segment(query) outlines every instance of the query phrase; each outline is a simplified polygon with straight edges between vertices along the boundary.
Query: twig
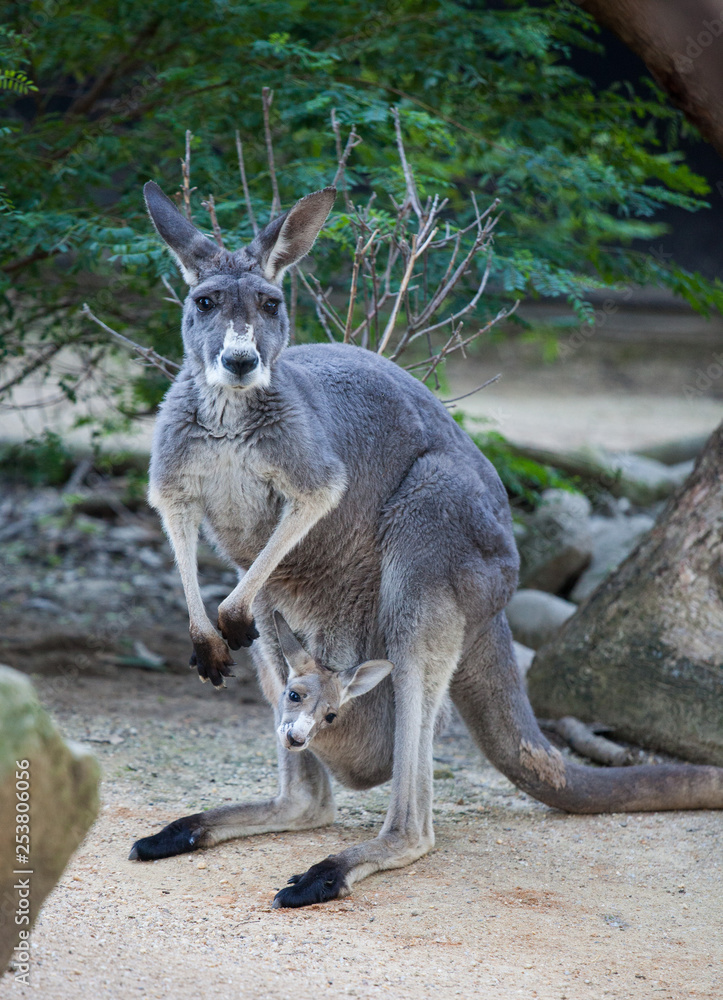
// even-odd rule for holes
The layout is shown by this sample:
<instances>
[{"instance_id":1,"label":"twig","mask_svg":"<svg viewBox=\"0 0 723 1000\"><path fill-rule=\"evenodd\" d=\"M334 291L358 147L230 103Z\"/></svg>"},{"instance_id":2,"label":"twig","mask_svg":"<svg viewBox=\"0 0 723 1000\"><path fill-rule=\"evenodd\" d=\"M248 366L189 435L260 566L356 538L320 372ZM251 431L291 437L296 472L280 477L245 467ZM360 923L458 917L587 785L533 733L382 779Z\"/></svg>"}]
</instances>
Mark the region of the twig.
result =
<instances>
[{"instance_id":1,"label":"twig","mask_svg":"<svg viewBox=\"0 0 723 1000\"><path fill-rule=\"evenodd\" d=\"M377 354L382 354L386 348L393 332L397 316L405 290L410 280L416 260L417 238L416 233L412 238L412 243L411 250L405 271L386 327L380 344L377 350Z\"/></svg>"},{"instance_id":2,"label":"twig","mask_svg":"<svg viewBox=\"0 0 723 1000\"><path fill-rule=\"evenodd\" d=\"M469 337L463 340L458 336L461 325L455 330L439 354L429 357L422 361L405 366L405 370L412 370L431 363L430 367L421 380L425 381L436 369L440 362L453 353L465 347L480 336L487 332L500 321L509 317L518 309L521 300L516 300L512 307L508 309L502 309L486 324ZM451 345L457 340L456 346Z\"/></svg>"},{"instance_id":3,"label":"twig","mask_svg":"<svg viewBox=\"0 0 723 1000\"><path fill-rule=\"evenodd\" d=\"M445 406L457 402L474 394L488 386L500 380L502 376L500 372L497 375L489 379L478 386L474 389L461 395L445 400L441 400Z\"/></svg>"},{"instance_id":4,"label":"twig","mask_svg":"<svg viewBox=\"0 0 723 1000\"><path fill-rule=\"evenodd\" d=\"M296 267L291 267L291 286L290 299L289 322L289 338L292 345L295 341L295 328L297 311L298 293L298 276Z\"/></svg>"},{"instance_id":5,"label":"twig","mask_svg":"<svg viewBox=\"0 0 723 1000\"><path fill-rule=\"evenodd\" d=\"M345 147L342 151L340 126L336 118L336 108L331 109L331 125L334 132L338 167L333 182L334 187L341 186L348 215L353 212L353 207L346 182L345 171L351 150L361 143L363 139L355 132L355 125L352 125Z\"/></svg>"},{"instance_id":6,"label":"twig","mask_svg":"<svg viewBox=\"0 0 723 1000\"><path fill-rule=\"evenodd\" d=\"M47 346L45 350L41 352L37 355L25 365L19 371L0 386L0 395L4 394L13 387L18 384L35 371L45 365L55 355L61 350L64 345L60 344L52 344Z\"/></svg>"},{"instance_id":7,"label":"twig","mask_svg":"<svg viewBox=\"0 0 723 1000\"><path fill-rule=\"evenodd\" d=\"M345 325L338 316L332 306L328 303L324 294L321 290L318 280L313 274L309 276L312 281L316 283L317 289L313 288L300 267L297 264L297 270L303 284L307 291L311 296L316 305L317 315L321 312L326 318L331 320L343 335L345 331ZM336 340L331 334L326 323L322 323L331 340Z\"/></svg>"},{"instance_id":8,"label":"twig","mask_svg":"<svg viewBox=\"0 0 723 1000\"><path fill-rule=\"evenodd\" d=\"M167 277L164 275L161 279L164 286L169 293L169 297L164 300L172 302L183 308L183 303L170 283Z\"/></svg>"},{"instance_id":9,"label":"twig","mask_svg":"<svg viewBox=\"0 0 723 1000\"><path fill-rule=\"evenodd\" d=\"M596 735L590 727L574 717L569 716L556 720L544 720L544 728L551 730L560 736L579 754L593 761L610 766L625 766L633 763L633 754L627 749L601 736Z\"/></svg>"},{"instance_id":10,"label":"twig","mask_svg":"<svg viewBox=\"0 0 723 1000\"><path fill-rule=\"evenodd\" d=\"M360 236L357 241L355 250L349 301L344 334L343 343L350 343L352 338L352 328L353 314L357 291L357 286L360 262L362 258L363 254L362 244L364 239ZM367 248L371 244L367 242Z\"/></svg>"},{"instance_id":11,"label":"twig","mask_svg":"<svg viewBox=\"0 0 723 1000\"><path fill-rule=\"evenodd\" d=\"M267 87L262 87L262 94L264 127L267 156L272 188L272 201L270 215L270 221L274 219L280 212L281 208L281 204L278 187L275 168L273 148L270 125L269 112L273 99L273 91Z\"/></svg>"},{"instance_id":12,"label":"twig","mask_svg":"<svg viewBox=\"0 0 723 1000\"><path fill-rule=\"evenodd\" d=\"M239 130L236 130L235 135L239 169L249 220L253 229L254 235L258 235L259 227L253 209L245 171L245 166L243 154L243 147Z\"/></svg>"},{"instance_id":13,"label":"twig","mask_svg":"<svg viewBox=\"0 0 723 1000\"><path fill-rule=\"evenodd\" d=\"M114 330L93 314L88 305L84 303L80 313L86 316L109 334L142 357L146 362L160 371L172 382L175 377L175 372L179 371L181 366L158 354L154 349L143 347L120 333Z\"/></svg>"},{"instance_id":14,"label":"twig","mask_svg":"<svg viewBox=\"0 0 723 1000\"><path fill-rule=\"evenodd\" d=\"M401 163L406 185L407 196L415 213L421 224L423 216L423 211L419 200L413 175L407 160L403 142L398 106L393 106L391 110L394 120L396 140L398 152Z\"/></svg>"},{"instance_id":15,"label":"twig","mask_svg":"<svg viewBox=\"0 0 723 1000\"><path fill-rule=\"evenodd\" d=\"M211 219L213 234L218 246L225 250L225 248L220 227L217 219L213 194L209 194L207 201L202 201L202 207L207 210Z\"/></svg>"},{"instance_id":16,"label":"twig","mask_svg":"<svg viewBox=\"0 0 723 1000\"><path fill-rule=\"evenodd\" d=\"M191 211L190 195L195 188L190 188L191 141L193 137L191 130L186 130L185 139L185 159L181 159L181 164L183 183L182 187L184 211L188 221L193 222L193 217Z\"/></svg>"}]
</instances>

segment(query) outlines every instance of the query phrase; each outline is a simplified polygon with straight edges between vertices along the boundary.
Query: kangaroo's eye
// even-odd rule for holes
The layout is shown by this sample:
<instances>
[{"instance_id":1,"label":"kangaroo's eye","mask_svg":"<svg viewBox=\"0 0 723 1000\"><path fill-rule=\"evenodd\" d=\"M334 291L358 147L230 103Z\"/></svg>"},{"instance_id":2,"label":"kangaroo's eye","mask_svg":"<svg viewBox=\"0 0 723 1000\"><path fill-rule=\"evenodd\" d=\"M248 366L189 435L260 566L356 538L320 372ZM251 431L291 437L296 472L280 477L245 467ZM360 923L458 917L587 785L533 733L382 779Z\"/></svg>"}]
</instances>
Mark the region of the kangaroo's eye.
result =
<instances>
[{"instance_id":1,"label":"kangaroo's eye","mask_svg":"<svg viewBox=\"0 0 723 1000\"><path fill-rule=\"evenodd\" d=\"M202 313L206 313L211 311L214 307L214 303L210 298L206 297L200 297L195 300L197 310Z\"/></svg>"},{"instance_id":2,"label":"kangaroo's eye","mask_svg":"<svg viewBox=\"0 0 723 1000\"><path fill-rule=\"evenodd\" d=\"M290 701L295 702L301 702L301 696L296 692L292 690L288 695Z\"/></svg>"},{"instance_id":3,"label":"kangaroo's eye","mask_svg":"<svg viewBox=\"0 0 723 1000\"><path fill-rule=\"evenodd\" d=\"M271 316L277 316L278 312L279 305L279 301L275 300L268 300L263 303L262 309L263 308L265 312Z\"/></svg>"},{"instance_id":4,"label":"kangaroo's eye","mask_svg":"<svg viewBox=\"0 0 723 1000\"><path fill-rule=\"evenodd\" d=\"M336 713L328 713L325 717L325 721L330 724L334 721L336 717Z\"/></svg>"}]
</instances>

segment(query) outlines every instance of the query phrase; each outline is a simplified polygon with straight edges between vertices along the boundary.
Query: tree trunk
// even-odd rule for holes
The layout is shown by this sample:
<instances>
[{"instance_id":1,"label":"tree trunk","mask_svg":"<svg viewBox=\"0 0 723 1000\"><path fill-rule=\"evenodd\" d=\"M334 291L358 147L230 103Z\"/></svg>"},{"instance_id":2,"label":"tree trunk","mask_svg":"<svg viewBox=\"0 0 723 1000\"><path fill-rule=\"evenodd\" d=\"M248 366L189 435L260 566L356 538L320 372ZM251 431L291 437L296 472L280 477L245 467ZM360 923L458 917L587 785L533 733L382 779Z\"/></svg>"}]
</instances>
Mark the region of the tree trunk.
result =
<instances>
[{"instance_id":1,"label":"tree trunk","mask_svg":"<svg viewBox=\"0 0 723 1000\"><path fill-rule=\"evenodd\" d=\"M670 96L672 101L699 130L702 136L723 156L723 12L717 0L582 0L575 1L602 25L610 29L643 60L655 80Z\"/></svg>"},{"instance_id":2,"label":"tree trunk","mask_svg":"<svg viewBox=\"0 0 723 1000\"><path fill-rule=\"evenodd\" d=\"M528 674L530 699L538 715L548 717L568 715L611 725L616 735L640 745L667 751L692 761L723 765L723 423L713 434L690 477L670 500L654 528L622 565L591 596L568 621L553 642L539 651Z\"/></svg>"}]
</instances>

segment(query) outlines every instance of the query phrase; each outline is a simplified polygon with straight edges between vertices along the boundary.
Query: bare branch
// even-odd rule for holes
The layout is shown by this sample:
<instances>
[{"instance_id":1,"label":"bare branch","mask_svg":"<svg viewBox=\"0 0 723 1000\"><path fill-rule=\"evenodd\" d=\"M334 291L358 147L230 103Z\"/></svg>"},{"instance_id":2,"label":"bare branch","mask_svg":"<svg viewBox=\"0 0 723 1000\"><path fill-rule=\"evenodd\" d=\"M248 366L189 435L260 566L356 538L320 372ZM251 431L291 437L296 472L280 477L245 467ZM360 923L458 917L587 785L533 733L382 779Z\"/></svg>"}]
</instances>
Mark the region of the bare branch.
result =
<instances>
[{"instance_id":1,"label":"bare branch","mask_svg":"<svg viewBox=\"0 0 723 1000\"><path fill-rule=\"evenodd\" d=\"M289 321L289 336L291 344L295 342L297 306L298 298L298 276L296 267L291 267L291 287L290 298Z\"/></svg>"},{"instance_id":2,"label":"bare branch","mask_svg":"<svg viewBox=\"0 0 723 1000\"><path fill-rule=\"evenodd\" d=\"M353 314L357 291L357 286L360 262L363 256L363 238L360 236L357 241L355 250L349 301L344 333L344 343L351 343L352 329Z\"/></svg>"},{"instance_id":3,"label":"bare branch","mask_svg":"<svg viewBox=\"0 0 723 1000\"><path fill-rule=\"evenodd\" d=\"M209 194L207 201L202 201L202 207L208 211L211 220L214 237L219 247L226 249L225 248L220 227L217 219L213 194Z\"/></svg>"},{"instance_id":4,"label":"bare branch","mask_svg":"<svg viewBox=\"0 0 723 1000\"><path fill-rule=\"evenodd\" d=\"M191 210L190 196L193 190L190 186L191 141L193 137L191 130L186 130L185 139L185 158L181 160L181 164L183 183L182 189L184 212L189 222L193 222L193 218Z\"/></svg>"},{"instance_id":5,"label":"bare branch","mask_svg":"<svg viewBox=\"0 0 723 1000\"><path fill-rule=\"evenodd\" d=\"M399 111L397 106L393 106L391 110L394 120L396 140L398 152L401 163L406 185L407 197L421 225L423 217L423 211L419 199L413 174L407 160L403 142L400 121Z\"/></svg>"},{"instance_id":6,"label":"bare branch","mask_svg":"<svg viewBox=\"0 0 723 1000\"><path fill-rule=\"evenodd\" d=\"M175 377L175 373L180 370L181 366L158 354L154 349L143 347L120 333L114 330L93 314L88 305L84 302L81 312L105 331L136 353L148 364L158 369L172 382Z\"/></svg>"},{"instance_id":7,"label":"bare branch","mask_svg":"<svg viewBox=\"0 0 723 1000\"><path fill-rule=\"evenodd\" d=\"M60 344L51 344L29 361L13 376L0 386L0 395L4 394L31 374L46 364L61 350L64 345Z\"/></svg>"},{"instance_id":8,"label":"bare branch","mask_svg":"<svg viewBox=\"0 0 723 1000\"><path fill-rule=\"evenodd\" d=\"M500 372L497 375L487 380L475 388L465 393L451 399L441 400L441 401L445 406L453 404L474 394L475 394L486 387L500 380L502 376Z\"/></svg>"},{"instance_id":9,"label":"bare branch","mask_svg":"<svg viewBox=\"0 0 723 1000\"><path fill-rule=\"evenodd\" d=\"M329 318L343 336L345 332L345 325L338 316L322 291L318 281L313 274L308 277L318 286L314 289L303 272L297 264L297 270L303 284L315 303L317 311L317 315L323 314L325 319L322 323L331 341L335 340L328 329L328 325L325 320Z\"/></svg>"},{"instance_id":10,"label":"bare branch","mask_svg":"<svg viewBox=\"0 0 723 1000\"><path fill-rule=\"evenodd\" d=\"M273 91L267 87L262 87L262 95L265 141L272 188L272 201L270 215L270 221L274 219L280 212L281 206L274 161L273 145L270 126L269 112L273 99Z\"/></svg>"},{"instance_id":11,"label":"bare branch","mask_svg":"<svg viewBox=\"0 0 723 1000\"><path fill-rule=\"evenodd\" d=\"M162 276L161 280L164 286L169 293L169 296L164 299L174 303L183 308L183 303L170 283L166 276Z\"/></svg>"},{"instance_id":12,"label":"bare branch","mask_svg":"<svg viewBox=\"0 0 723 1000\"><path fill-rule=\"evenodd\" d=\"M342 188L347 214L353 213L353 207L346 182L345 169L352 149L361 143L363 139L355 132L355 125L352 125L345 147L342 152L341 132L339 123L336 117L336 108L331 109L331 125L334 132L338 166L333 182L333 186Z\"/></svg>"},{"instance_id":13,"label":"bare branch","mask_svg":"<svg viewBox=\"0 0 723 1000\"><path fill-rule=\"evenodd\" d=\"M253 209L247 181L243 153L243 147L239 130L236 130L235 135L239 169L249 220L255 236L259 233L259 227Z\"/></svg>"},{"instance_id":14,"label":"bare branch","mask_svg":"<svg viewBox=\"0 0 723 1000\"><path fill-rule=\"evenodd\" d=\"M511 316L517 309L521 300L517 299L510 309L502 309L486 324L469 337L462 340L459 334L462 324L458 325L447 342L438 354L429 357L420 362L416 362L405 367L409 371L429 364L429 369L421 379L425 382L442 361L458 350L463 349L469 344L487 332L499 322ZM457 343L453 344L456 339Z\"/></svg>"},{"instance_id":15,"label":"bare branch","mask_svg":"<svg viewBox=\"0 0 723 1000\"><path fill-rule=\"evenodd\" d=\"M382 354L386 348L393 332L397 316L403 297L412 275L413 270L417 257L417 238L416 234L412 236L412 243L411 250L405 271L386 327L380 344L377 350L377 354Z\"/></svg>"}]
</instances>

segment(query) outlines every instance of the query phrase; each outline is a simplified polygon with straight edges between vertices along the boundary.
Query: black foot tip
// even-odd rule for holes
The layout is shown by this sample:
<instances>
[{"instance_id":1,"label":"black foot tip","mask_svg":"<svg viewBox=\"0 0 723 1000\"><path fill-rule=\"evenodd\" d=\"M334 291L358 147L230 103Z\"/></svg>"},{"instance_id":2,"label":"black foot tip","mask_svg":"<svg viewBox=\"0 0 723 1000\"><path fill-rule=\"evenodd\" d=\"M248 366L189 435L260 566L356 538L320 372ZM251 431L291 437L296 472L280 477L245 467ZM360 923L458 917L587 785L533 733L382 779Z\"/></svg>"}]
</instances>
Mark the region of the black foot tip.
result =
<instances>
[{"instance_id":1,"label":"black foot tip","mask_svg":"<svg viewBox=\"0 0 723 1000\"><path fill-rule=\"evenodd\" d=\"M346 882L346 870L342 868L336 858L330 857L313 866L303 875L292 876L288 885L277 893L272 903L272 908L296 908L330 901L348 895L348 888Z\"/></svg>"},{"instance_id":2,"label":"black foot tip","mask_svg":"<svg viewBox=\"0 0 723 1000\"><path fill-rule=\"evenodd\" d=\"M199 827L199 816L192 816L177 820L168 825L158 833L138 840L134 843L129 856L129 860L140 861L152 861L198 850L201 831Z\"/></svg>"}]
</instances>

